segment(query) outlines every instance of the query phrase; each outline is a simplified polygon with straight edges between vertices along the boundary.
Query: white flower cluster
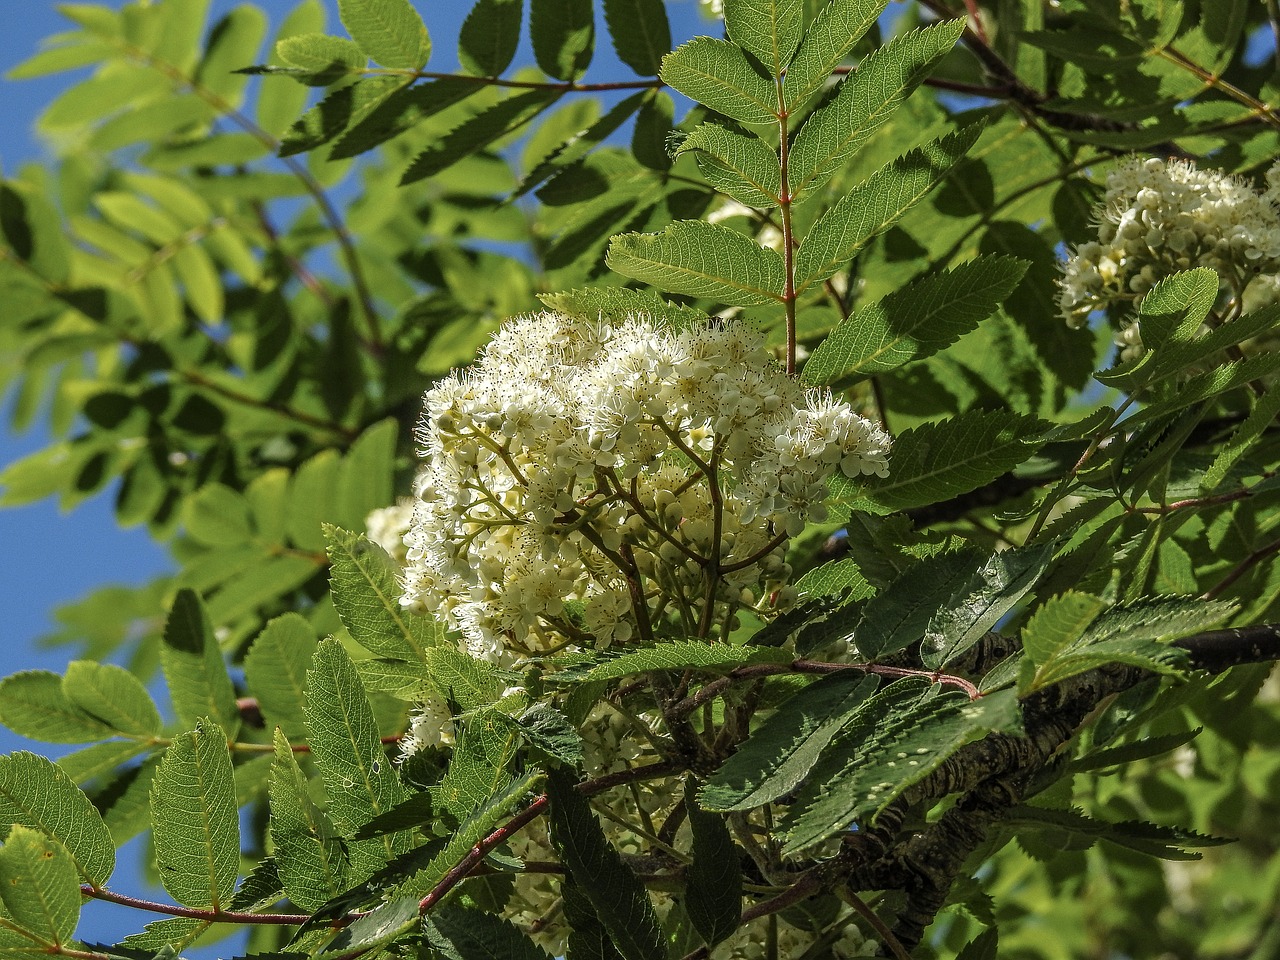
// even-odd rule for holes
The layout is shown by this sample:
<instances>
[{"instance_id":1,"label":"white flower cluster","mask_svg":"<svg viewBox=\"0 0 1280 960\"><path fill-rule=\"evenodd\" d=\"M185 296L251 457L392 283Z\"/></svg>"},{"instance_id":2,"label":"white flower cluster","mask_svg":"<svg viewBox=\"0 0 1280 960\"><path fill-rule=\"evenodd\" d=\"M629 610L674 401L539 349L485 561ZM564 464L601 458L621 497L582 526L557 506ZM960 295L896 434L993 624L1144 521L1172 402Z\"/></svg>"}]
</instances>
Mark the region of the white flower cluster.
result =
<instances>
[{"instance_id":1,"label":"white flower cluster","mask_svg":"<svg viewBox=\"0 0 1280 960\"><path fill-rule=\"evenodd\" d=\"M1206 266L1219 274L1224 301L1235 311L1243 307L1246 288L1258 277L1271 278L1280 272L1280 162L1267 171L1267 188L1261 193L1245 180L1214 170L1200 170L1191 162L1132 157L1107 174L1105 199L1095 212L1098 225L1097 239L1077 246L1065 264L1059 303L1065 320L1073 326L1083 326L1091 312L1118 303L1134 304L1158 281L1174 272ZM1116 337L1125 360L1142 353L1141 335L1136 322L1129 322ZM1273 283L1254 284L1251 308L1273 299L1277 288Z\"/></svg>"},{"instance_id":2,"label":"white flower cluster","mask_svg":"<svg viewBox=\"0 0 1280 960\"><path fill-rule=\"evenodd\" d=\"M365 521L366 537L383 548L401 567L407 560L404 538L410 527L416 502L414 497L400 497L394 505L376 509L369 513Z\"/></svg>"},{"instance_id":3,"label":"white flower cluster","mask_svg":"<svg viewBox=\"0 0 1280 960\"><path fill-rule=\"evenodd\" d=\"M571 644L601 646L660 633L709 636L709 627L727 624L742 605L766 612L788 601L785 545L808 521L825 519L826 481L833 473L886 475L889 437L825 392L806 391L784 373L758 334L740 323L713 323L676 330L640 317L588 325L552 313L515 318L499 331L472 369L449 378L427 393L421 437L426 460L408 543L404 604L446 617L475 656L506 664Z\"/></svg>"}]
</instances>

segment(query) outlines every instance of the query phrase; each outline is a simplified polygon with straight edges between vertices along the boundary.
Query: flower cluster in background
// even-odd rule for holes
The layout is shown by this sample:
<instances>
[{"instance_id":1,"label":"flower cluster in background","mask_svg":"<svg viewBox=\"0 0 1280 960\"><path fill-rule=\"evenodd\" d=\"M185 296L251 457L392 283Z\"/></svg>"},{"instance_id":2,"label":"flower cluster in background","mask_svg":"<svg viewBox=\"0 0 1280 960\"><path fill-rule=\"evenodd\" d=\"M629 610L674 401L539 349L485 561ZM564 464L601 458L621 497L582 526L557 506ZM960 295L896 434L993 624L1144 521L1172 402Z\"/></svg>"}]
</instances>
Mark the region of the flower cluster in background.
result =
<instances>
[{"instance_id":1,"label":"flower cluster in background","mask_svg":"<svg viewBox=\"0 0 1280 960\"><path fill-rule=\"evenodd\" d=\"M1260 192L1244 179L1213 170L1201 170L1189 162L1134 157L1123 162L1108 174L1104 201L1095 211L1098 227L1097 239L1077 246L1065 264L1059 300L1064 319L1073 326L1083 325L1091 312L1116 305L1133 306L1156 282L1178 271L1204 266L1215 270L1221 279L1218 318L1223 320L1274 301L1280 293L1280 163L1267 172L1267 188ZM1143 349L1138 322L1126 317L1115 339L1124 361L1141 355Z\"/></svg>"},{"instance_id":2,"label":"flower cluster in background","mask_svg":"<svg viewBox=\"0 0 1280 960\"><path fill-rule=\"evenodd\" d=\"M474 656L507 665L571 645L597 647L663 636L724 637L744 607L766 615L786 606L794 595L784 557L789 539L809 521L826 519L827 480L833 473L886 475L889 437L826 392L806 391L782 370L759 334L744 324L724 322L673 329L640 317L586 325L551 313L516 318L500 330L474 367L446 379L428 393L421 437L426 461L408 534L404 604L444 616Z\"/></svg>"}]
</instances>

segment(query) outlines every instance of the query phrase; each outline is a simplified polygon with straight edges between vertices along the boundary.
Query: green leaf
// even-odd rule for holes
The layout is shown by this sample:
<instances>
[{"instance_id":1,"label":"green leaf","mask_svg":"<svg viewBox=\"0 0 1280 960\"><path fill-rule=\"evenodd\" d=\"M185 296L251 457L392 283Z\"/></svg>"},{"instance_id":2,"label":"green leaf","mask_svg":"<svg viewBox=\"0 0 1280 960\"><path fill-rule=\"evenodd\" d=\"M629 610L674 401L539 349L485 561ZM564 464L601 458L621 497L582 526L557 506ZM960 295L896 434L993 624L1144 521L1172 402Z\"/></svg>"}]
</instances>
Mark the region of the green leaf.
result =
<instances>
[{"instance_id":1,"label":"green leaf","mask_svg":"<svg viewBox=\"0 0 1280 960\"><path fill-rule=\"evenodd\" d=\"M594 20L591 0L532 0L530 16L530 31L533 49L538 66L550 77L560 80L576 80L584 73L591 62L594 44Z\"/></svg>"},{"instance_id":2,"label":"green leaf","mask_svg":"<svg viewBox=\"0 0 1280 960\"><path fill-rule=\"evenodd\" d=\"M893 369L936 352L951 344L992 314L1017 285L1027 268L1027 262L1005 257L983 256L944 272L932 274L890 295L841 322L805 363L803 379L812 384L850 383Z\"/></svg>"},{"instance_id":3,"label":"green leaf","mask_svg":"<svg viewBox=\"0 0 1280 960\"><path fill-rule=\"evenodd\" d=\"M1075 643L1106 606L1105 601L1087 594L1070 591L1051 598L1040 607L1023 628L1021 637L1024 649L1032 662L1038 666L1048 662Z\"/></svg>"},{"instance_id":4,"label":"green leaf","mask_svg":"<svg viewBox=\"0 0 1280 960\"><path fill-rule=\"evenodd\" d=\"M0 840L11 825L20 825L37 830L61 844L69 855L75 870L88 883L96 887L104 886L115 866L115 846L99 812L67 774L48 759L26 751L17 751L0 757Z\"/></svg>"},{"instance_id":5,"label":"green leaf","mask_svg":"<svg viewBox=\"0 0 1280 960\"><path fill-rule=\"evenodd\" d=\"M417 70L425 66L430 58L431 42L427 28L409 0L338 0L338 8L343 23L354 40L369 57L384 67Z\"/></svg>"},{"instance_id":6,"label":"green leaf","mask_svg":"<svg viewBox=\"0 0 1280 960\"><path fill-rule=\"evenodd\" d=\"M955 960L998 960L998 928L992 927L964 946Z\"/></svg>"},{"instance_id":7,"label":"green leaf","mask_svg":"<svg viewBox=\"0 0 1280 960\"><path fill-rule=\"evenodd\" d=\"M276 54L286 63L314 75L314 82L324 84L332 82L344 75L363 72L367 65L367 56L357 44L347 39L316 33L288 36L276 45Z\"/></svg>"},{"instance_id":8,"label":"green leaf","mask_svg":"<svg viewBox=\"0 0 1280 960\"><path fill-rule=\"evenodd\" d=\"M736 132L716 123L704 123L695 128L679 146L676 156L692 152L704 177L719 191L748 206L768 208L778 205L781 191L779 159L775 149L753 134Z\"/></svg>"},{"instance_id":9,"label":"green leaf","mask_svg":"<svg viewBox=\"0 0 1280 960\"><path fill-rule=\"evenodd\" d=\"M720 225L699 221L682 220L672 223L660 234L625 234L611 239L606 261L616 272L669 291L740 306L758 305L780 300L785 283L785 273L781 256L773 250L761 247L751 238Z\"/></svg>"},{"instance_id":10,"label":"green leaf","mask_svg":"<svg viewBox=\"0 0 1280 960\"><path fill-rule=\"evenodd\" d=\"M933 617L970 578L975 567L986 559L978 550L966 549L928 557L909 567L862 607L860 617L853 631L852 638L860 656L872 661L891 654L918 642L927 629Z\"/></svg>"},{"instance_id":11,"label":"green leaf","mask_svg":"<svg viewBox=\"0 0 1280 960\"><path fill-rule=\"evenodd\" d=\"M515 54L520 38L523 5L522 0L477 0L461 26L458 51L460 62L465 70L483 76L497 77L509 66Z\"/></svg>"},{"instance_id":12,"label":"green leaf","mask_svg":"<svg viewBox=\"0 0 1280 960\"><path fill-rule=\"evenodd\" d=\"M520 732L527 744L548 757L574 767L581 767L583 760L583 746L581 737L575 727L563 713L551 706L543 703L536 703L519 717Z\"/></svg>"},{"instance_id":13,"label":"green leaf","mask_svg":"<svg viewBox=\"0 0 1280 960\"><path fill-rule=\"evenodd\" d=\"M428 917L425 926L426 939L446 957L459 960L551 960L551 956L510 921L483 910L451 904Z\"/></svg>"},{"instance_id":14,"label":"green leaf","mask_svg":"<svg viewBox=\"0 0 1280 960\"><path fill-rule=\"evenodd\" d=\"M827 279L849 261L873 238L895 223L938 184L965 155L982 131L984 124L976 123L917 148L885 165L841 198L814 223L796 254L797 293L802 293L812 284Z\"/></svg>"},{"instance_id":15,"label":"green leaf","mask_svg":"<svg viewBox=\"0 0 1280 960\"><path fill-rule=\"evenodd\" d=\"M349 833L402 800L405 792L381 743L375 718L355 669L341 644L332 639L326 639L316 649L307 678L306 718L310 732L311 754L330 791L329 815L344 832Z\"/></svg>"},{"instance_id":16,"label":"green leaf","mask_svg":"<svg viewBox=\"0 0 1280 960\"><path fill-rule=\"evenodd\" d=\"M730 39L751 54L776 76L781 76L800 42L802 30L803 0L738 0L725 5L724 14L726 31Z\"/></svg>"},{"instance_id":17,"label":"green leaf","mask_svg":"<svg viewBox=\"0 0 1280 960\"><path fill-rule=\"evenodd\" d=\"M150 793L153 837L160 879L168 892L179 902L192 907L222 909L233 897L240 858L240 833L233 772L226 733L215 721L200 719L193 730L178 736L166 751L153 780Z\"/></svg>"},{"instance_id":18,"label":"green leaf","mask_svg":"<svg viewBox=\"0 0 1280 960\"><path fill-rule=\"evenodd\" d=\"M463 122L416 156L399 180L402 186L439 174L465 157L475 154L492 143L519 129L557 100L561 94L557 91L530 90L504 99Z\"/></svg>"},{"instance_id":19,"label":"green leaf","mask_svg":"<svg viewBox=\"0 0 1280 960\"><path fill-rule=\"evenodd\" d=\"M1130 429L1195 405L1203 403L1225 393L1244 387L1255 381L1269 378L1280 365L1280 355L1264 352L1240 361L1226 363L1213 370L1178 383L1178 387L1143 407L1123 422Z\"/></svg>"},{"instance_id":20,"label":"green leaf","mask_svg":"<svg viewBox=\"0 0 1280 960\"><path fill-rule=\"evenodd\" d=\"M642 92L633 95L621 101L585 128L572 136L541 161L522 180L513 197L522 196L546 180L557 175L578 162L631 118L649 98L649 94Z\"/></svg>"},{"instance_id":21,"label":"green leaf","mask_svg":"<svg viewBox=\"0 0 1280 960\"><path fill-rule=\"evenodd\" d=\"M426 654L427 678L443 699L456 701L465 711L494 703L501 695L506 685L495 666L485 661L478 660L448 645L432 647Z\"/></svg>"},{"instance_id":22,"label":"green leaf","mask_svg":"<svg viewBox=\"0 0 1280 960\"><path fill-rule=\"evenodd\" d=\"M1211 310L1217 297L1220 278L1215 271L1206 267L1201 267L1175 274L1158 281L1143 297L1139 313L1143 324L1143 342L1156 350L1169 342L1186 342L1192 338Z\"/></svg>"},{"instance_id":23,"label":"green leaf","mask_svg":"<svg viewBox=\"0 0 1280 960\"><path fill-rule=\"evenodd\" d=\"M398 937L415 929L420 924L419 907L417 898L403 898L384 902L342 930L338 936L315 956L324 957L336 954L340 957L358 956L390 943Z\"/></svg>"},{"instance_id":24,"label":"green leaf","mask_svg":"<svg viewBox=\"0 0 1280 960\"><path fill-rule=\"evenodd\" d=\"M553 770L549 776L550 820L551 838L569 874L587 898L624 960L668 960L663 932L645 888L607 839L587 800L578 793L574 780L562 773Z\"/></svg>"},{"instance_id":25,"label":"green leaf","mask_svg":"<svg viewBox=\"0 0 1280 960\"><path fill-rule=\"evenodd\" d=\"M87 660L78 660L70 663L62 683L62 692L73 705L114 730L127 736L146 738L159 734L162 724L160 714L143 684L134 674L116 665Z\"/></svg>"},{"instance_id":26,"label":"green leaf","mask_svg":"<svg viewBox=\"0 0 1280 960\"><path fill-rule=\"evenodd\" d=\"M710 644L703 641L680 641L668 643L620 655L593 667L583 680L587 682L622 678L633 674L658 670L682 670L692 668L714 670L726 670L752 663L784 663L794 659L791 652L775 648L734 646L729 644Z\"/></svg>"},{"instance_id":27,"label":"green leaf","mask_svg":"<svg viewBox=\"0 0 1280 960\"><path fill-rule=\"evenodd\" d=\"M152 749L150 745L133 741L112 740L92 745L59 757L57 764L73 782L82 785L114 773L124 764L141 754Z\"/></svg>"},{"instance_id":28,"label":"green leaf","mask_svg":"<svg viewBox=\"0 0 1280 960\"><path fill-rule=\"evenodd\" d=\"M972 409L941 423L923 424L896 437L890 457L890 475L886 480L864 481L862 490L841 475L834 477L831 485L838 499L861 508L866 502L885 510L903 510L935 503L975 489L1025 462L1043 442L1046 425L1036 418L999 411ZM856 500L858 493L867 499Z\"/></svg>"},{"instance_id":29,"label":"green leaf","mask_svg":"<svg viewBox=\"0 0 1280 960\"><path fill-rule=\"evenodd\" d=\"M1092 751L1071 762L1066 771L1070 773L1093 771L1104 771L1098 775L1104 775L1107 768L1123 769L1129 764L1165 754L1190 742L1204 730L1201 726L1192 729L1163 735L1148 737L1118 746Z\"/></svg>"},{"instance_id":30,"label":"green leaf","mask_svg":"<svg viewBox=\"0 0 1280 960\"><path fill-rule=\"evenodd\" d=\"M933 616L921 641L920 656L925 668L937 670L981 639L986 632L994 627L1035 584L1046 571L1053 552L1052 543L1010 549L991 556L974 569L966 581L955 590L947 604Z\"/></svg>"},{"instance_id":31,"label":"green leaf","mask_svg":"<svg viewBox=\"0 0 1280 960\"><path fill-rule=\"evenodd\" d=\"M519 778L504 777L497 782L493 793L470 812L466 818L449 836L446 844L430 861L426 867L418 871L397 888L397 892L410 894L420 898L428 893L479 843L492 832L529 793L541 782L542 773L530 772Z\"/></svg>"},{"instance_id":32,"label":"green leaf","mask_svg":"<svg viewBox=\"0 0 1280 960\"><path fill-rule=\"evenodd\" d=\"M604 13L606 22L618 59L642 76L657 76L664 56L671 49L671 31L662 0L604 0Z\"/></svg>"},{"instance_id":33,"label":"green leaf","mask_svg":"<svg viewBox=\"0 0 1280 960\"><path fill-rule=\"evenodd\" d=\"M292 738L302 738L305 734L304 720L306 671L318 643L314 628L298 613L287 613L270 621L254 641L245 657L244 664L246 685L250 694L255 697L268 726L278 727Z\"/></svg>"},{"instance_id":34,"label":"green leaf","mask_svg":"<svg viewBox=\"0 0 1280 960\"><path fill-rule=\"evenodd\" d=\"M930 774L959 749L991 732L1016 729L1021 714L1013 690L1002 691L972 702L962 695L945 694L930 696L929 688L912 681L898 681L864 704L859 718L828 749L838 771L833 778L811 779L789 811L784 855L797 853L843 830L851 823L876 814L915 783Z\"/></svg>"},{"instance_id":35,"label":"green leaf","mask_svg":"<svg viewBox=\"0 0 1280 960\"><path fill-rule=\"evenodd\" d=\"M305 910L313 911L346 888L347 860L337 833L326 814L312 802L307 780L296 760L287 737L277 728L274 741L275 751L269 788L270 806L270 832L281 882L290 899Z\"/></svg>"},{"instance_id":36,"label":"green leaf","mask_svg":"<svg viewBox=\"0 0 1280 960\"><path fill-rule=\"evenodd\" d=\"M783 80L783 98L792 114L800 110L808 99L818 92L858 41L876 22L887 4L887 0L832 0L820 9L804 36Z\"/></svg>"},{"instance_id":37,"label":"green leaf","mask_svg":"<svg viewBox=\"0 0 1280 960\"><path fill-rule=\"evenodd\" d=\"M691 323L706 322L706 315L689 307L667 302L652 290L617 287L588 287L570 291L541 294L537 297L550 309L583 319L594 320L600 316L623 316L629 314L637 314L681 328Z\"/></svg>"},{"instance_id":38,"label":"green leaf","mask_svg":"<svg viewBox=\"0 0 1280 960\"><path fill-rule=\"evenodd\" d=\"M730 42L707 37L697 37L668 54L662 61L660 78L675 90L723 115L745 123L767 124L777 122L777 96L772 82L748 61L740 49Z\"/></svg>"},{"instance_id":39,"label":"green leaf","mask_svg":"<svg viewBox=\"0 0 1280 960\"><path fill-rule=\"evenodd\" d=\"M1091 843L1101 839L1144 854L1168 860L1180 861L1200 859L1200 855L1187 853L1184 848L1217 846L1236 842L1229 838L1207 836L1188 829L1132 820L1112 823L1086 816L1075 810L1050 809L1028 805L1018 805L1009 810L1009 823L1022 829L1039 827L1084 837Z\"/></svg>"},{"instance_id":40,"label":"green leaf","mask_svg":"<svg viewBox=\"0 0 1280 960\"><path fill-rule=\"evenodd\" d=\"M339 87L309 109L289 127L281 139L279 155L285 157L312 150L350 131L330 156L335 158L341 145L343 157L354 155L377 144L401 131L396 125L400 113L418 115L405 101L417 88L406 88L402 77L374 76ZM391 110L393 105L398 108L396 117L378 124L375 119ZM365 127L378 127L379 136L363 135Z\"/></svg>"},{"instance_id":41,"label":"green leaf","mask_svg":"<svg viewBox=\"0 0 1280 960\"><path fill-rule=\"evenodd\" d=\"M442 643L442 631L434 619L407 611L400 603L401 588L395 563L383 549L366 538L326 524L324 530L331 564L330 569L334 606L353 639L375 654L396 659L422 661L428 649Z\"/></svg>"},{"instance_id":42,"label":"green leaf","mask_svg":"<svg viewBox=\"0 0 1280 960\"><path fill-rule=\"evenodd\" d=\"M166 623L160 653L161 662L176 715L182 724L192 728L200 718L207 717L217 722L233 739L241 722L234 689L208 615L198 594L189 589L182 589L176 595Z\"/></svg>"},{"instance_id":43,"label":"green leaf","mask_svg":"<svg viewBox=\"0 0 1280 960\"><path fill-rule=\"evenodd\" d=\"M708 946L714 946L728 938L741 925L742 889L741 852L735 844L722 817L714 813L705 812L698 804L694 789L694 782L691 777L686 783L684 800L691 830L693 861L686 869L685 907L695 928Z\"/></svg>"},{"instance_id":44,"label":"green leaf","mask_svg":"<svg viewBox=\"0 0 1280 960\"><path fill-rule=\"evenodd\" d=\"M1228 439L1220 445L1213 462L1200 481L1201 490L1208 493L1216 489L1245 454L1265 432L1280 414L1280 390L1270 389L1261 396L1255 399L1253 408L1248 416Z\"/></svg>"},{"instance_id":45,"label":"green leaf","mask_svg":"<svg viewBox=\"0 0 1280 960\"><path fill-rule=\"evenodd\" d=\"M463 721L447 772L441 782L436 796L443 807L453 812L459 820L465 819L492 799L510 779L507 770L515 756L519 737L518 726L507 716L492 708L483 708L470 715Z\"/></svg>"},{"instance_id":46,"label":"green leaf","mask_svg":"<svg viewBox=\"0 0 1280 960\"><path fill-rule=\"evenodd\" d=\"M0 852L0 898L15 924L40 938L44 943L62 945L72 941L79 919L81 900L79 882L75 867L65 849L55 840L23 825L15 824ZM0 953L9 953L5 947L0 947Z\"/></svg>"},{"instance_id":47,"label":"green leaf","mask_svg":"<svg viewBox=\"0 0 1280 960\"><path fill-rule=\"evenodd\" d=\"M963 30L964 20L951 20L908 33L878 49L863 60L857 71L842 81L833 100L812 113L797 133L790 153L789 180L792 196L798 202L818 188L883 125L930 70L955 44Z\"/></svg>"},{"instance_id":48,"label":"green leaf","mask_svg":"<svg viewBox=\"0 0 1280 960\"><path fill-rule=\"evenodd\" d=\"M701 805L708 810L726 812L752 809L783 797L802 783L825 748L877 687L877 679L849 670L821 678L784 702L773 715L766 719L705 784L699 794Z\"/></svg>"},{"instance_id":49,"label":"green leaf","mask_svg":"<svg viewBox=\"0 0 1280 960\"><path fill-rule=\"evenodd\" d=\"M33 670L13 674L0 681L0 722L15 733L48 743L82 743L105 739L114 735L114 730L84 713L68 699L62 689L62 677L49 671Z\"/></svg>"}]
</instances>

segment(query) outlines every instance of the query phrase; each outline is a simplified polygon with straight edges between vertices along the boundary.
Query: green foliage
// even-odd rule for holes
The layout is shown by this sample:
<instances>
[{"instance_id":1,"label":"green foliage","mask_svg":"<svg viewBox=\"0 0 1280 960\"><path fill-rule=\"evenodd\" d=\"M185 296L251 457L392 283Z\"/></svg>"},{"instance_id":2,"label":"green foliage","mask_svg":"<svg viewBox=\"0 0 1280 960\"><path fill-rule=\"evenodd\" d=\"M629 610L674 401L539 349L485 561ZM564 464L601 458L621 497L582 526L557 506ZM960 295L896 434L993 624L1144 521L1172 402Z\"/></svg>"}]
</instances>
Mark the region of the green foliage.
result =
<instances>
[{"instance_id":1,"label":"green foliage","mask_svg":"<svg viewBox=\"0 0 1280 960\"><path fill-rule=\"evenodd\" d=\"M24 750L0 758L0 954L19 959L165 957L247 927L249 955L345 959L409 951L455 960L861 955L867 938L884 954L947 957L1246 956L1274 944L1280 721L1260 663L1276 660L1277 353L1273 264L1263 242L1234 273L1211 269L1192 235L1143 234L1170 266L1119 284L1079 330L1061 320L1059 259L1098 237L1095 205L1125 153L1184 157L1260 184L1280 149L1271 63L1250 58L1272 33L1265 3L995 4L886 6L884 0L726 0L724 18L693 38L662 0L475 0L454 38L430 35L431 5L407 0L338 0L339 28L305 0L276 25L251 3L206 24L207 1L62 6L69 25L8 78L69 77L37 123L57 157L44 167L7 168L0 186L0 383L14 430L46 429L47 445L0 469L0 507L56 498L65 510L108 493L121 525L142 527L172 555L174 572L147 585L105 588L60 611L53 643L78 647L64 673L26 669L0 680L0 722L23 737L74 747L56 763ZM893 437L884 476L848 460L797 528L773 520L768 576L748 585L720 504L740 477L714 476L706 536L723 554L648 569L634 528L616 530L619 618L684 578L728 611L713 625L677 601L659 605L637 640L596 641L598 596L581 588L517 650L515 629L475 643L466 609L508 574L469 565L468 544L451 542L473 594L435 611L403 604L405 547L372 512L413 491L423 390L474 358L503 320L544 305L580 329L639 315L683 331L747 322L810 395L847 403ZM75 943L82 896L130 901L113 877L117 847L143 833L151 874L182 907L115 946ZM570 499L526 536L535 573L556 568L586 504ZM672 546L702 519L675 508L643 524ZM606 510L636 501L645 476L609 491ZM476 459L521 457L519 449L477 444ZM681 452L690 462L722 456L710 440ZM597 26L625 71L602 68ZM655 399L645 429L671 428Z\"/></svg>"},{"instance_id":2,"label":"green foliage","mask_svg":"<svg viewBox=\"0 0 1280 960\"><path fill-rule=\"evenodd\" d=\"M214 721L200 720L193 730L176 738L164 754L151 785L151 811L157 866L165 889L181 904L218 910L232 899L239 863L239 827L232 766L225 733Z\"/></svg>"}]
</instances>

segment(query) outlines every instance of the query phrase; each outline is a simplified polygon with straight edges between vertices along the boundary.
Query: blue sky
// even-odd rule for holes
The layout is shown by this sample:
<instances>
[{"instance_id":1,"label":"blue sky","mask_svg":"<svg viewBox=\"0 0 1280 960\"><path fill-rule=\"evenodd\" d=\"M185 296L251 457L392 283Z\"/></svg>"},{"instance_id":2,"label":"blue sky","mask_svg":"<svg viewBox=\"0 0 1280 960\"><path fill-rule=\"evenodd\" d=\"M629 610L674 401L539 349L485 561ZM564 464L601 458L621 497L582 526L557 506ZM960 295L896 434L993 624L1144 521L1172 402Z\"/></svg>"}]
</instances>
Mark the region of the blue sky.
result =
<instances>
[{"instance_id":1,"label":"blue sky","mask_svg":"<svg viewBox=\"0 0 1280 960\"><path fill-rule=\"evenodd\" d=\"M115 525L112 509L113 488L64 514L53 500L0 511L0 544L5 558L0 573L0 677L21 669L42 668L61 672L74 650L37 648L36 640L53 629L52 609L107 583L140 584L171 568L164 549L149 539L144 527L124 531ZM4 122L0 126L0 169L11 173L26 163L46 161L48 154L33 132L40 110L72 82L89 71L24 81L0 80L0 104L4 109ZM71 26L57 11L56 0L8 0L9 13L0 45L0 74L35 53L41 40ZM470 4L461 0L419 0L417 4L432 31L435 47L433 69L456 69L453 39ZM112 942L157 917L103 904L89 904L80 932L83 939ZM0 397L0 467L48 445L49 435L39 426L19 436L8 429L11 397ZM699 17L695 0L674 0L668 4L674 34L679 40L707 30L709 25ZM600 30L600 44L590 76L601 78L625 76ZM163 893L145 892L137 872L125 868L115 877L112 887L165 900ZM21 749L49 750L0 728L0 753ZM276 25L294 5L296 0L255 0ZM238 4L229 0L213 0L210 23ZM330 32L340 33L335 0L324 0L330 11ZM136 840L120 857L123 864L136 862L140 850ZM189 956L228 956L229 942L216 951L190 951ZM531 62L526 45L517 62ZM124 3L114 0L103 5L118 8Z\"/></svg>"}]
</instances>

